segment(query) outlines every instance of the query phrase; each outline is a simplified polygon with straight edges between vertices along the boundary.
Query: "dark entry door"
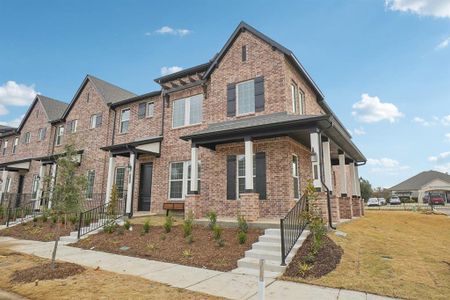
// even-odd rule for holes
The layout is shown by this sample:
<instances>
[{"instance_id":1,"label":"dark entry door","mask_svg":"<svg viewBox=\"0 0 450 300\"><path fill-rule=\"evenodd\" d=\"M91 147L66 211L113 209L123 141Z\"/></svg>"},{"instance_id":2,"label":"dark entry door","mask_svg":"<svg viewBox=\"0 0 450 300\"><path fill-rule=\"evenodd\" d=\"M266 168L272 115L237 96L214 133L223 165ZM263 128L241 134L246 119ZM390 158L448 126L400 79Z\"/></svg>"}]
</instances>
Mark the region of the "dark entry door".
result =
<instances>
[{"instance_id":1,"label":"dark entry door","mask_svg":"<svg viewBox=\"0 0 450 300\"><path fill-rule=\"evenodd\" d=\"M139 192L138 209L140 211L150 211L151 199L152 176L153 163L144 163L146 164L141 164L140 177L140 185Z\"/></svg>"},{"instance_id":2,"label":"dark entry door","mask_svg":"<svg viewBox=\"0 0 450 300\"><path fill-rule=\"evenodd\" d=\"M19 175L18 188L18 194L17 192L15 207L19 207L21 203L20 204L22 197L24 181L24 175Z\"/></svg>"}]
</instances>

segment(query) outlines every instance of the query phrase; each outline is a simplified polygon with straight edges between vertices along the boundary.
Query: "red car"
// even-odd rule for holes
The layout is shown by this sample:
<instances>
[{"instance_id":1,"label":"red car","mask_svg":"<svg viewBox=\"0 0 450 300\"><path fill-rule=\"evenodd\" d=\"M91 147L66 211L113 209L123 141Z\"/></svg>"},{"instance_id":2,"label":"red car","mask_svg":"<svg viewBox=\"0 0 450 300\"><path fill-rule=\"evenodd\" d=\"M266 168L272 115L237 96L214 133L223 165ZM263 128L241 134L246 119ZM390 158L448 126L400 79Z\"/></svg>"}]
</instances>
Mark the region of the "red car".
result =
<instances>
[{"instance_id":1,"label":"red car","mask_svg":"<svg viewBox=\"0 0 450 300\"><path fill-rule=\"evenodd\" d=\"M427 197L428 199L428 203L431 205L444 205L445 203L445 199L443 195L439 193L432 193Z\"/></svg>"}]
</instances>

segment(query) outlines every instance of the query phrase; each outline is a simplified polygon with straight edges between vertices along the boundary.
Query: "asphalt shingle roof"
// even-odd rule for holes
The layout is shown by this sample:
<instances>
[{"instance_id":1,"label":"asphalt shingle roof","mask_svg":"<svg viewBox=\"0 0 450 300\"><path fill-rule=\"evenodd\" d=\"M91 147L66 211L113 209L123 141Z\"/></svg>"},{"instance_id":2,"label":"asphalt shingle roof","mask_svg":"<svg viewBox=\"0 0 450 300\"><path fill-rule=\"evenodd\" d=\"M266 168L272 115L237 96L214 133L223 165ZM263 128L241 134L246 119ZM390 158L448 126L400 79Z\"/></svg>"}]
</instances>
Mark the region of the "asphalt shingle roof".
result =
<instances>
[{"instance_id":1,"label":"asphalt shingle roof","mask_svg":"<svg viewBox=\"0 0 450 300\"><path fill-rule=\"evenodd\" d=\"M418 174L390 188L390 190L401 191L418 190L425 185L430 182L434 180L439 179L449 183L450 185L450 175L436 171L431 170L429 171L425 171Z\"/></svg>"},{"instance_id":2,"label":"asphalt shingle roof","mask_svg":"<svg viewBox=\"0 0 450 300\"><path fill-rule=\"evenodd\" d=\"M112 104L123 100L126 99L137 96L137 95L131 92L110 83L100 79L91 75L88 75L88 77L102 95L107 103L111 103Z\"/></svg>"},{"instance_id":3,"label":"asphalt shingle roof","mask_svg":"<svg viewBox=\"0 0 450 300\"><path fill-rule=\"evenodd\" d=\"M40 95L36 96L38 97L45 111L50 122L51 122L60 118L61 118L66 109L68 105L67 103L47 97L45 96Z\"/></svg>"}]
</instances>

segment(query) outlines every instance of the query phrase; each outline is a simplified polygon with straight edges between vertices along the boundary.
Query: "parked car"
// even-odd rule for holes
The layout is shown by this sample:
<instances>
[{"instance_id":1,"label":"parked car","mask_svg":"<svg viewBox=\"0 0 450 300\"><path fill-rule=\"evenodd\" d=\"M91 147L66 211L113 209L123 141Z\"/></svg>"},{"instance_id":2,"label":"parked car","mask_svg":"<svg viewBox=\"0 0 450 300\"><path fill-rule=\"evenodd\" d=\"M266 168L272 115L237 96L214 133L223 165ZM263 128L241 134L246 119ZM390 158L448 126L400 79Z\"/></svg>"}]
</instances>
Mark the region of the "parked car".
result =
<instances>
[{"instance_id":1,"label":"parked car","mask_svg":"<svg viewBox=\"0 0 450 300\"><path fill-rule=\"evenodd\" d=\"M427 202L431 205L445 205L445 201L444 196L440 193L430 193L429 198L429 202Z\"/></svg>"},{"instance_id":2,"label":"parked car","mask_svg":"<svg viewBox=\"0 0 450 300\"><path fill-rule=\"evenodd\" d=\"M369 198L367 202L367 206L379 206L380 204L378 198Z\"/></svg>"},{"instance_id":3,"label":"parked car","mask_svg":"<svg viewBox=\"0 0 450 300\"><path fill-rule=\"evenodd\" d=\"M401 201L399 197L397 196L392 196L390 199L389 203L391 204L389 205L400 205L401 203Z\"/></svg>"},{"instance_id":4,"label":"parked car","mask_svg":"<svg viewBox=\"0 0 450 300\"><path fill-rule=\"evenodd\" d=\"M386 205L387 203L386 204L386 199L384 198L378 198L379 205Z\"/></svg>"}]
</instances>

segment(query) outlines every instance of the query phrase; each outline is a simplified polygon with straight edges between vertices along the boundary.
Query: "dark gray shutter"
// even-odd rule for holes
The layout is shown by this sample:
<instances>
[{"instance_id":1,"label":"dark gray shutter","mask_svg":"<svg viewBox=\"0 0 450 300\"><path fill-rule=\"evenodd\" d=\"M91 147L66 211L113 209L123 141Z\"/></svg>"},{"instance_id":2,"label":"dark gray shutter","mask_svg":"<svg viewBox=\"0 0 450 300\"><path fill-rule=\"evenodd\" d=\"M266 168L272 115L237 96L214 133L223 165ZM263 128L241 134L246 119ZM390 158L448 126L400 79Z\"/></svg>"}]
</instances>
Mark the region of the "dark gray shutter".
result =
<instances>
[{"instance_id":1,"label":"dark gray shutter","mask_svg":"<svg viewBox=\"0 0 450 300\"><path fill-rule=\"evenodd\" d=\"M259 200L266 199L266 157L264 152L260 152L255 154L256 166L256 174L255 191L260 194L259 195Z\"/></svg>"},{"instance_id":2,"label":"dark gray shutter","mask_svg":"<svg viewBox=\"0 0 450 300\"><path fill-rule=\"evenodd\" d=\"M255 92L255 111L258 112L264 111L265 102L264 95L264 77L262 76L255 78L254 82L255 86L254 88Z\"/></svg>"},{"instance_id":3,"label":"dark gray shutter","mask_svg":"<svg viewBox=\"0 0 450 300\"><path fill-rule=\"evenodd\" d=\"M140 103L138 109L138 119L141 119L145 117L146 113L146 103Z\"/></svg>"},{"instance_id":4,"label":"dark gray shutter","mask_svg":"<svg viewBox=\"0 0 450 300\"><path fill-rule=\"evenodd\" d=\"M247 46L245 45L243 46L242 47L242 62L248 61L247 60Z\"/></svg>"},{"instance_id":5,"label":"dark gray shutter","mask_svg":"<svg viewBox=\"0 0 450 300\"><path fill-rule=\"evenodd\" d=\"M236 115L236 84L232 83L227 85L227 116L231 117Z\"/></svg>"},{"instance_id":6,"label":"dark gray shutter","mask_svg":"<svg viewBox=\"0 0 450 300\"><path fill-rule=\"evenodd\" d=\"M102 124L102 115L101 113L97 115L96 122L96 128L101 126Z\"/></svg>"},{"instance_id":7,"label":"dark gray shutter","mask_svg":"<svg viewBox=\"0 0 450 300\"><path fill-rule=\"evenodd\" d=\"M42 140L44 140L46 136L46 132L47 128L45 128L47 127L43 128Z\"/></svg>"},{"instance_id":8,"label":"dark gray shutter","mask_svg":"<svg viewBox=\"0 0 450 300\"><path fill-rule=\"evenodd\" d=\"M236 195L236 168L237 170L236 163L236 156L234 155L231 155L227 156L227 199L231 199L235 200L237 198Z\"/></svg>"}]
</instances>

